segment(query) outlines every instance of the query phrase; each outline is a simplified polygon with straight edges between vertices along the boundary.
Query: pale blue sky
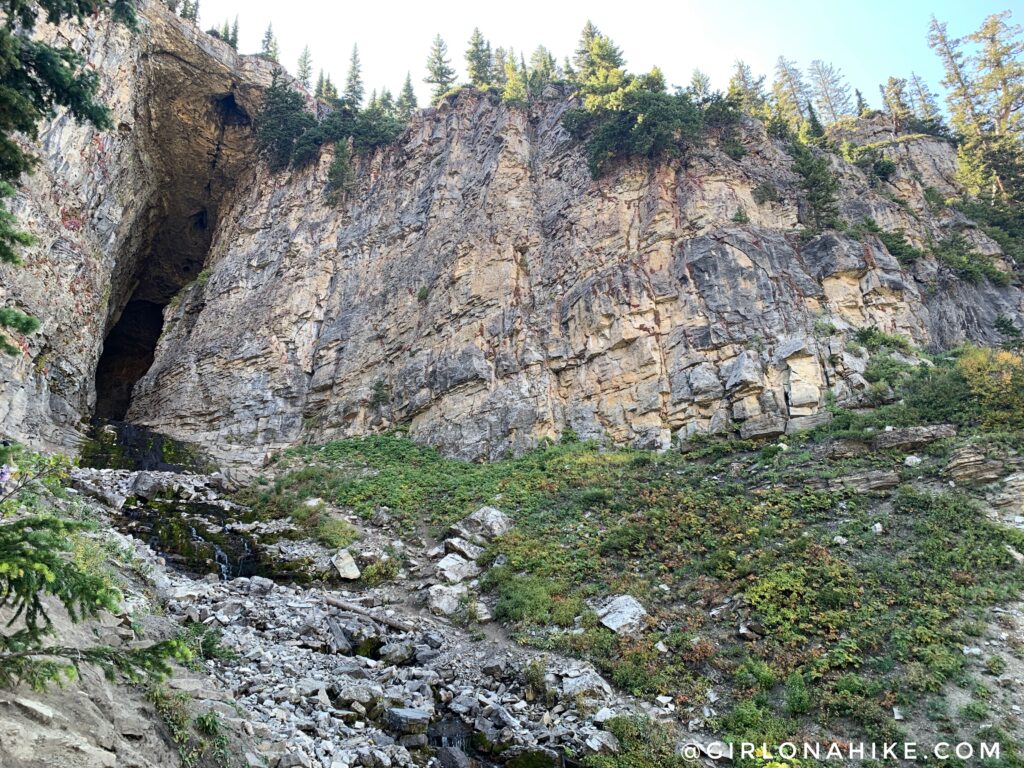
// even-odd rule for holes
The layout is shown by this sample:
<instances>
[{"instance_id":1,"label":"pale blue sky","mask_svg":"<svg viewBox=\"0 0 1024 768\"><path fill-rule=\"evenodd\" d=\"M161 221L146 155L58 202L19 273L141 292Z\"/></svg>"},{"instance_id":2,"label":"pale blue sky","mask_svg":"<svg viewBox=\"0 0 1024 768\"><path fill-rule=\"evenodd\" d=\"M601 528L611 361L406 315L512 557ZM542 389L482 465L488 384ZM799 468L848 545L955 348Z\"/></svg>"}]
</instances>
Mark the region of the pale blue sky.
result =
<instances>
[{"instance_id":1,"label":"pale blue sky","mask_svg":"<svg viewBox=\"0 0 1024 768\"><path fill-rule=\"evenodd\" d=\"M734 60L742 57L760 74L769 74L779 54L795 59L804 70L814 57L835 63L872 104L878 104L878 85L892 74L903 76L917 70L937 91L942 69L925 42L930 15L948 22L950 34L960 36L975 30L986 15L1010 8L1017 23L1024 23L1024 2L979 0L869 0L856 4L820 0L664 2L640 4L623 0L580 3L522 0L510 3L446 4L426 2L381 2L337 3L318 0L201 0L200 17L204 29L239 15L241 52L256 52L267 24L272 21L285 66L292 72L303 45L309 44L314 58L314 72L322 66L339 86L345 78L352 44L358 42L367 92L385 85L396 92L409 69L422 105L430 89L423 83L424 63L433 34L440 32L448 44L453 63L464 76L466 40L477 25L493 45L531 51L539 43L551 48L559 60L573 52L582 24L589 18L624 50L630 71L644 71L660 65L670 84L686 84L694 67L707 71L716 87L724 88Z\"/></svg>"}]
</instances>

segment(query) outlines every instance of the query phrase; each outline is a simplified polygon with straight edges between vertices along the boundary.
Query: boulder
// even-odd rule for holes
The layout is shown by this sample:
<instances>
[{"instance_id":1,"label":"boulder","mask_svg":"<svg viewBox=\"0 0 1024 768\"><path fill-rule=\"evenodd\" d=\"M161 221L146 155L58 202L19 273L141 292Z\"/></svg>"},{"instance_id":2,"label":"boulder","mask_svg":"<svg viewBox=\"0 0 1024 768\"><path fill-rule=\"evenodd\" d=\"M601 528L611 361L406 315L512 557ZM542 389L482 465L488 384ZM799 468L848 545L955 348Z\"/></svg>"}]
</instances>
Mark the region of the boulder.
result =
<instances>
[{"instance_id":1,"label":"boulder","mask_svg":"<svg viewBox=\"0 0 1024 768\"><path fill-rule=\"evenodd\" d=\"M451 616L458 612L469 591L463 584L449 585L438 584L430 587L428 594L428 609L436 615Z\"/></svg>"},{"instance_id":2,"label":"boulder","mask_svg":"<svg viewBox=\"0 0 1024 768\"><path fill-rule=\"evenodd\" d=\"M386 725L390 731L400 734L416 734L425 733L430 721L431 713L426 710L406 707L394 707L388 709L385 716Z\"/></svg>"},{"instance_id":3,"label":"boulder","mask_svg":"<svg viewBox=\"0 0 1024 768\"><path fill-rule=\"evenodd\" d=\"M598 610L597 614L602 624L617 634L631 634L640 630L647 613L643 606L632 595L620 595L613 598Z\"/></svg>"},{"instance_id":4,"label":"boulder","mask_svg":"<svg viewBox=\"0 0 1024 768\"><path fill-rule=\"evenodd\" d=\"M332 557L331 561L339 575L342 579L351 580L358 579L361 574L360 570L353 557L347 549L341 549Z\"/></svg>"},{"instance_id":5,"label":"boulder","mask_svg":"<svg viewBox=\"0 0 1024 768\"><path fill-rule=\"evenodd\" d=\"M452 532L457 536L478 543L482 543L507 533L513 528L513 521L503 512L493 507L485 506L478 510L452 526Z\"/></svg>"},{"instance_id":6,"label":"boulder","mask_svg":"<svg viewBox=\"0 0 1024 768\"><path fill-rule=\"evenodd\" d=\"M477 577L481 572L481 568L475 563L468 561L460 555L449 553L436 564L436 573L450 583L454 584Z\"/></svg>"}]
</instances>

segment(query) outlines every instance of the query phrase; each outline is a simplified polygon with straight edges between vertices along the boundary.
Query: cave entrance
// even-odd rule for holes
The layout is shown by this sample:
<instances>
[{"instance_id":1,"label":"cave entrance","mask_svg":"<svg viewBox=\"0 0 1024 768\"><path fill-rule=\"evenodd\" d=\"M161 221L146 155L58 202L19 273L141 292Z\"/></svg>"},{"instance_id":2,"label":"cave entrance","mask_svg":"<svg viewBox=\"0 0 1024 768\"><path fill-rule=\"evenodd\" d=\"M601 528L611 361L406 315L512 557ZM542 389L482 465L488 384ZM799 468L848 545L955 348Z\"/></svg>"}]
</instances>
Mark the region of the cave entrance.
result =
<instances>
[{"instance_id":1,"label":"cave entrance","mask_svg":"<svg viewBox=\"0 0 1024 768\"><path fill-rule=\"evenodd\" d=\"M160 98L152 100L153 113L140 135L140 142L153 161L156 179L151 200L138 219L138 234L117 258L108 307L107 334L95 374L95 419L122 422L130 410L134 386L151 369L164 321L163 312L174 296L199 276L207 259L221 206L252 159L251 118L235 97L234 85L227 90L182 89L180 83L193 81L194 72L181 73L182 62L174 57L152 56L148 62L151 85Z\"/></svg>"},{"instance_id":2,"label":"cave entrance","mask_svg":"<svg viewBox=\"0 0 1024 768\"><path fill-rule=\"evenodd\" d=\"M162 331L163 319L163 305L155 302L142 300L131 300L127 304L119 319L108 334L96 373L96 389L97 395L95 415L98 419L113 421L123 420L127 412L135 383L146 373L153 362L156 345Z\"/></svg>"}]
</instances>

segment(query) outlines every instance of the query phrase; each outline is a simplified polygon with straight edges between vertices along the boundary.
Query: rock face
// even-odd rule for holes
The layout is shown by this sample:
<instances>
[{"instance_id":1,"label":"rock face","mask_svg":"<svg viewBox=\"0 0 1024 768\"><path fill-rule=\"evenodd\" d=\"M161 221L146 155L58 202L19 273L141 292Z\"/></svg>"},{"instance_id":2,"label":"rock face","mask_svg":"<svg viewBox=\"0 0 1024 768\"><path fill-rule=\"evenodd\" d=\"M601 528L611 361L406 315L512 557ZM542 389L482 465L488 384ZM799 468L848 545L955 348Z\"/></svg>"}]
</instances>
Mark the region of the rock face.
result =
<instances>
[{"instance_id":1,"label":"rock face","mask_svg":"<svg viewBox=\"0 0 1024 768\"><path fill-rule=\"evenodd\" d=\"M356 159L357 185L340 204L330 205L323 195L331 149L310 169L273 175L246 155L257 92L269 77L264 61L239 56L153 7L146 10L148 36L96 27L80 44L100 71L123 129L102 137L59 118L43 134L47 169L28 185L21 212L42 237L23 274L12 273L7 296L44 319L44 330L26 341L26 357L0 363L0 423L8 433L67 443L94 405L93 375L105 336L132 298L164 307L153 365L133 389L128 419L209 447L221 460L252 461L285 444L360 434L404 422L415 437L464 458L493 458L571 429L582 436L659 449L691 434L726 431L761 437L812 426L830 392L841 402L859 398L866 360L846 352L847 331L873 325L923 345L947 347L967 339L995 341L994 319L999 313L1020 322L1024 299L1019 288L965 283L928 257L904 268L877 238L830 233L802 239L804 209L790 158L755 120L741 126L745 157L731 160L711 139L676 161L622 164L597 181L589 177L583 148L560 127L567 99L554 89L527 111L469 89L417 115L397 145ZM879 143L898 168L889 181L873 189L859 169L832 156L843 216L853 223L869 216L887 231L903 230L918 247L960 229L976 250L999 256L998 246L954 211L930 212L924 189L954 195L955 151L935 137L895 138L869 122L857 141ZM171 169L182 156L217 170L203 200ZM149 364L138 356L111 364L116 374L100 378L101 405L135 379L124 373ZM76 201L78 228L71 234L52 195ZM169 273L156 241L187 245ZM60 271L50 306L42 300L41 275ZM202 277L170 297L202 265ZM92 178L102 159L107 176ZM733 223L741 209L750 223Z\"/></svg>"}]
</instances>

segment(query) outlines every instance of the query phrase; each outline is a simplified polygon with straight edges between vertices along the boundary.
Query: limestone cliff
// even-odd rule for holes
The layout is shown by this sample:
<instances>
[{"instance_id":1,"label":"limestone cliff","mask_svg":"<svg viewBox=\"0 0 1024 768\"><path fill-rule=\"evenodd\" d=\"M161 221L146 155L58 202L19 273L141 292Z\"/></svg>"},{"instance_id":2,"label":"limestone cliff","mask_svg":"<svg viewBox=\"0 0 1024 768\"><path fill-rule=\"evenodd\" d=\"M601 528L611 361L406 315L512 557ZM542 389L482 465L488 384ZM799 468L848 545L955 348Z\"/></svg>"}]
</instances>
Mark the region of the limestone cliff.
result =
<instances>
[{"instance_id":1,"label":"limestone cliff","mask_svg":"<svg viewBox=\"0 0 1024 768\"><path fill-rule=\"evenodd\" d=\"M307 171L273 174L249 157L250 122L270 67L260 59L241 57L152 6L142 36L97 26L81 44L102 74L121 129L102 137L58 117L43 135L46 169L27 184L20 211L41 238L24 273L4 273L6 295L44 319L43 332L27 340L24 359L0 362L0 423L10 432L66 443L94 407L94 373L107 334L132 301L166 304L153 365L133 389L127 419L208 446L221 458L254 459L277 447L406 424L415 437L467 458L496 457L572 428L578 435L649 447L667 447L677 436L733 430L745 435L774 434L815 424L830 393L843 402L865 391L864 359L846 350L848 331L867 326L905 335L922 347L950 347L967 339L994 342L996 315L1020 319L1024 304L1020 288L966 283L928 257L903 267L875 236L802 235L805 216L791 159L755 120L741 126L745 156L735 161L709 141L664 164L625 163L598 180L590 178L582 148L560 125L568 100L557 89L527 110L468 89L417 115L398 144L357 159L357 185L334 206L323 196L330 149ZM859 169L833 156L844 217L851 222L871 217L886 231L903 230L917 246L961 230L977 250L999 256L998 246L952 209L930 210L924 190L954 195L955 151L936 137L892 137L876 124L856 127L897 165L889 181L872 187ZM100 402L134 375L100 377ZM129 354L123 367L150 365Z\"/></svg>"}]
</instances>

